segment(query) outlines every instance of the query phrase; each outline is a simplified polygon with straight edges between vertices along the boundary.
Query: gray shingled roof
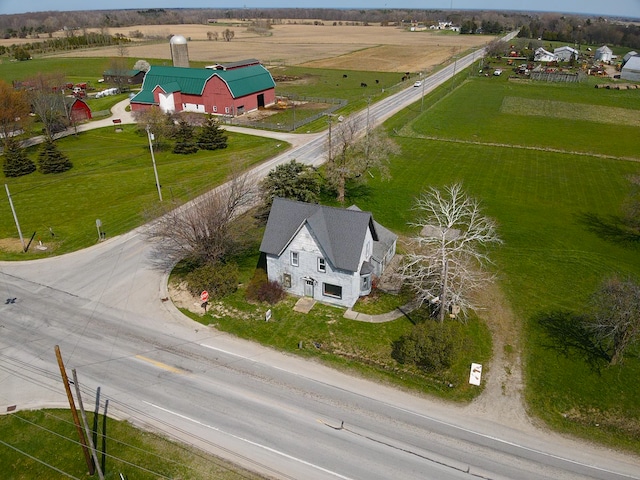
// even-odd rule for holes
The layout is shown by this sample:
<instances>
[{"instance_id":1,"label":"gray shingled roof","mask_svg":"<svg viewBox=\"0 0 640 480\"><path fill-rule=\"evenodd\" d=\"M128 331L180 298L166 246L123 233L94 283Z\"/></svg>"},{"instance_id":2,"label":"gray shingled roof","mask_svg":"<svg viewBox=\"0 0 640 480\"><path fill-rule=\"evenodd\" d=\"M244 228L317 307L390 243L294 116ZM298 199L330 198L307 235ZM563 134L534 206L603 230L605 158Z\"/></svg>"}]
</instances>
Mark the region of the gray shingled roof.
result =
<instances>
[{"instance_id":1,"label":"gray shingled roof","mask_svg":"<svg viewBox=\"0 0 640 480\"><path fill-rule=\"evenodd\" d=\"M261 252L280 256L305 223L314 236L329 262L336 268L351 271L357 271L359 267L359 260L367 229L371 229L374 240L378 239L371 213L357 210L344 209L300 202L276 197L273 202L260 248Z\"/></svg>"},{"instance_id":2,"label":"gray shingled roof","mask_svg":"<svg viewBox=\"0 0 640 480\"><path fill-rule=\"evenodd\" d=\"M382 261L386 255L389 249L398 238L394 233L374 220L373 221L374 227L378 237L377 241L374 241L372 256L378 261ZM355 204L348 208L351 210L361 210Z\"/></svg>"}]
</instances>

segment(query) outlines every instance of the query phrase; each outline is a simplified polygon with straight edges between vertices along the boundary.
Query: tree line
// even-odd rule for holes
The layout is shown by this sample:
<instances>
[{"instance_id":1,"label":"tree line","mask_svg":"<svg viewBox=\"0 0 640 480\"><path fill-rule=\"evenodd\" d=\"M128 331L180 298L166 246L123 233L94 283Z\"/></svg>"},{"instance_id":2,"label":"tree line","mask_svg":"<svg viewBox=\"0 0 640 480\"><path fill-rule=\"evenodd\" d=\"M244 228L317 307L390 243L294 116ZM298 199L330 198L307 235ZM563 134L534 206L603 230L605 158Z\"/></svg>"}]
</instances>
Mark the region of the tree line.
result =
<instances>
[{"instance_id":1,"label":"tree line","mask_svg":"<svg viewBox=\"0 0 640 480\"><path fill-rule=\"evenodd\" d=\"M624 19L606 18L602 16L587 16L546 13L458 10L380 9L280 8L266 9L250 8L202 9L157 9L142 10L113 10L61 12L38 12L0 16L0 31L4 38L36 38L42 36L49 36L63 28L69 31L85 28L107 28L140 25L204 24L212 21L224 24L238 19L249 20L268 20L276 24L286 21L313 22L317 24L348 22L364 25L375 23L400 26L418 23L430 25L446 21L465 28L463 33L483 32L491 34L520 28L522 37L555 41L616 45L640 49L640 26Z\"/></svg>"}]
</instances>

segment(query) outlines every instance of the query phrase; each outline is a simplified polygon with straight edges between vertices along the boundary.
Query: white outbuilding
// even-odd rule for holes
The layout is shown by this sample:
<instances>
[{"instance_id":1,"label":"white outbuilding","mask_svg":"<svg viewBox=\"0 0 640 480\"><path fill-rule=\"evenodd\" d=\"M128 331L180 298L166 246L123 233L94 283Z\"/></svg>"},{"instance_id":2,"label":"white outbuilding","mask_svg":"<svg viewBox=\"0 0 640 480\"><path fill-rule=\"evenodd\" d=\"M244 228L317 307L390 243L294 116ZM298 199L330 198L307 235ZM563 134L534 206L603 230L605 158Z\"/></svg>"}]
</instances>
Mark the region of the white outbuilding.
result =
<instances>
[{"instance_id":1,"label":"white outbuilding","mask_svg":"<svg viewBox=\"0 0 640 480\"><path fill-rule=\"evenodd\" d=\"M611 61L613 57L613 52L610 48L605 45L597 49L595 53L594 58L595 61L599 61L605 63L607 63Z\"/></svg>"}]
</instances>

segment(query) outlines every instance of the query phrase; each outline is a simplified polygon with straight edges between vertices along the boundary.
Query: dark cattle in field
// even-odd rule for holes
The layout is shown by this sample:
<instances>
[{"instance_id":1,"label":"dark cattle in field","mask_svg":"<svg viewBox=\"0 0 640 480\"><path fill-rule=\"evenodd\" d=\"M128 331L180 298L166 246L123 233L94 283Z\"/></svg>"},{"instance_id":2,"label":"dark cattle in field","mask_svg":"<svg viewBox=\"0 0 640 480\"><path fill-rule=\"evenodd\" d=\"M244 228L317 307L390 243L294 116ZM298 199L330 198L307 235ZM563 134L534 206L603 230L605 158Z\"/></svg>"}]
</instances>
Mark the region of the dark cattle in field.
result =
<instances>
[{"instance_id":1,"label":"dark cattle in field","mask_svg":"<svg viewBox=\"0 0 640 480\"><path fill-rule=\"evenodd\" d=\"M367 84L363 82L361 83L361 87L367 87Z\"/></svg>"},{"instance_id":2,"label":"dark cattle in field","mask_svg":"<svg viewBox=\"0 0 640 480\"><path fill-rule=\"evenodd\" d=\"M343 78L347 78L349 76L347 74L343 74Z\"/></svg>"},{"instance_id":3,"label":"dark cattle in field","mask_svg":"<svg viewBox=\"0 0 640 480\"><path fill-rule=\"evenodd\" d=\"M402 81L405 81L407 78L407 76L403 76L402 79Z\"/></svg>"},{"instance_id":4,"label":"dark cattle in field","mask_svg":"<svg viewBox=\"0 0 640 480\"><path fill-rule=\"evenodd\" d=\"M375 80L376 84L379 84L379 80L377 79Z\"/></svg>"}]
</instances>

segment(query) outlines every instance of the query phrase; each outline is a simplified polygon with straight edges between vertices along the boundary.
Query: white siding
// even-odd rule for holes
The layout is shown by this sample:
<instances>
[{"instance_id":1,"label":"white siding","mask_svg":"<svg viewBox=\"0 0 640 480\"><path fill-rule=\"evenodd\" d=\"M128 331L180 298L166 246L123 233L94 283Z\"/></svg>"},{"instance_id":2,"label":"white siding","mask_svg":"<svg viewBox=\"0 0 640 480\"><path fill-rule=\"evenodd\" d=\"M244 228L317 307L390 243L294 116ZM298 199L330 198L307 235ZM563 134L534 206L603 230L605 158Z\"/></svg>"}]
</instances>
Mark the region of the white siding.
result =
<instances>
[{"instance_id":1,"label":"white siding","mask_svg":"<svg viewBox=\"0 0 640 480\"><path fill-rule=\"evenodd\" d=\"M287 292L295 295L303 296L305 292L304 288L306 279L314 279L314 299L323 302L348 307L352 307L359 297L360 291L360 279L359 270L363 261L367 260L365 248L368 241L371 246L373 241L369 229L360 256L360 260L357 271L353 272L336 269L320 249L315 238L305 225L300 230L280 256L272 255L267 255L267 270L269 279L284 283L284 274L291 274L291 287ZM323 295L323 283L342 286L342 298ZM325 259L326 272L318 272L318 259L321 257ZM298 267L291 265L291 251L298 252Z\"/></svg>"}]
</instances>

